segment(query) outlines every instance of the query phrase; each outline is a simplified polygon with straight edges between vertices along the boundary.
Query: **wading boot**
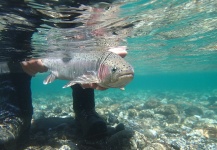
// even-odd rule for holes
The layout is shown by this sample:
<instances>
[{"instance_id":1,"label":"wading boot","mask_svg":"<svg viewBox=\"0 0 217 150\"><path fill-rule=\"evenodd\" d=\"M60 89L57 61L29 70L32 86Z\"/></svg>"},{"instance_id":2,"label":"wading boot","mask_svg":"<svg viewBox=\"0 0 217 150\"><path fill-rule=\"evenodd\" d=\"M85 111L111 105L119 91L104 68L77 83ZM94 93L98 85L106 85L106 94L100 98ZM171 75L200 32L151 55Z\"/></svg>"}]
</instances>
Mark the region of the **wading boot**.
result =
<instances>
[{"instance_id":1,"label":"wading boot","mask_svg":"<svg viewBox=\"0 0 217 150\"><path fill-rule=\"evenodd\" d=\"M89 88L85 89L83 89L79 84L72 86L73 92L73 107L75 114L75 118L78 129L78 135L79 133L80 137L87 139L91 139L98 138L105 135L107 131L107 129L106 122L99 116L95 110L95 103L94 94L94 90Z\"/></svg>"},{"instance_id":2,"label":"wading boot","mask_svg":"<svg viewBox=\"0 0 217 150\"><path fill-rule=\"evenodd\" d=\"M31 125L32 110L31 89L30 90L31 77L24 73L13 73L9 74L4 74L0 75L0 149L3 150L20 150L28 138L29 134L30 125Z\"/></svg>"}]
</instances>

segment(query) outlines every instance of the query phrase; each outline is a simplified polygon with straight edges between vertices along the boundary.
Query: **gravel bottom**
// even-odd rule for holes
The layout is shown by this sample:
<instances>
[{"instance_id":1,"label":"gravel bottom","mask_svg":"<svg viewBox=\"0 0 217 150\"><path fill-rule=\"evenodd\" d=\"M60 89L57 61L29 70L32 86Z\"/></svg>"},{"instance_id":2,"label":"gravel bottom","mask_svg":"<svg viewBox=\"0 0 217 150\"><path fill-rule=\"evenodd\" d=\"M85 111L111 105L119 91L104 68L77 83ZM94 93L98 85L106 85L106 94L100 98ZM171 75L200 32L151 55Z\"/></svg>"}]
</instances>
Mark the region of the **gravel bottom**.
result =
<instances>
[{"instance_id":1,"label":"gravel bottom","mask_svg":"<svg viewBox=\"0 0 217 150\"><path fill-rule=\"evenodd\" d=\"M96 110L106 121L109 127L115 127L122 122L125 126L125 130L120 131L110 136L104 136L99 139L89 140L83 140L76 131L74 115L72 108L72 101L70 96L42 97L38 97L33 99L34 111L30 140L25 149L26 150L107 150L122 150L196 150L217 150L217 93L215 90L208 93L184 92L150 92L138 91L135 93L132 92L114 93L96 93Z\"/></svg>"}]
</instances>

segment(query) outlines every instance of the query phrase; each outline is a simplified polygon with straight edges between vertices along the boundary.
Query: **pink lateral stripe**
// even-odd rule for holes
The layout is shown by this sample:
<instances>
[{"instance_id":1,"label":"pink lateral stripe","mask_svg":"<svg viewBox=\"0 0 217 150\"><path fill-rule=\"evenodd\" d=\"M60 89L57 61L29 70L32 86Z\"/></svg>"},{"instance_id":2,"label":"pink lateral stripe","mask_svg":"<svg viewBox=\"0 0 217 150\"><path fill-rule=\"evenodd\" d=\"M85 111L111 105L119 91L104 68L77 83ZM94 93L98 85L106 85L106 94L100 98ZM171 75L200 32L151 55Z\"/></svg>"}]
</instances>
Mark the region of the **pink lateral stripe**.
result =
<instances>
[{"instance_id":1,"label":"pink lateral stripe","mask_svg":"<svg viewBox=\"0 0 217 150\"><path fill-rule=\"evenodd\" d=\"M107 66L108 65L101 64L99 70L98 75L100 79L101 80L105 79L108 74L109 74L109 70Z\"/></svg>"}]
</instances>

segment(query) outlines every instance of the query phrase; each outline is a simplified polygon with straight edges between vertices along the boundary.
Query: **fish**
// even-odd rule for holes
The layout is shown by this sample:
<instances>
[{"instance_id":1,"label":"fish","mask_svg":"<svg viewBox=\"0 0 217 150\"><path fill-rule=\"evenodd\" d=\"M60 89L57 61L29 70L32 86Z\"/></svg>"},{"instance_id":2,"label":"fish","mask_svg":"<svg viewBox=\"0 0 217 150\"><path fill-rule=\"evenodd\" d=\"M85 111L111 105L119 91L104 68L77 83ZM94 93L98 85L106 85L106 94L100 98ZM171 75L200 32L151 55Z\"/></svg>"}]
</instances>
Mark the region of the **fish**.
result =
<instances>
[{"instance_id":1,"label":"fish","mask_svg":"<svg viewBox=\"0 0 217 150\"><path fill-rule=\"evenodd\" d=\"M72 86L75 84L86 84L95 83L100 86L106 88L119 88L123 90L126 85L134 78L134 70L133 66L124 59L118 55L110 51L96 51L98 52L74 53L70 57L60 58L43 58L41 59L44 66L47 67L50 72L50 74L43 82L45 85L50 83L57 79L66 80L70 81L62 87L64 88Z\"/></svg>"}]
</instances>

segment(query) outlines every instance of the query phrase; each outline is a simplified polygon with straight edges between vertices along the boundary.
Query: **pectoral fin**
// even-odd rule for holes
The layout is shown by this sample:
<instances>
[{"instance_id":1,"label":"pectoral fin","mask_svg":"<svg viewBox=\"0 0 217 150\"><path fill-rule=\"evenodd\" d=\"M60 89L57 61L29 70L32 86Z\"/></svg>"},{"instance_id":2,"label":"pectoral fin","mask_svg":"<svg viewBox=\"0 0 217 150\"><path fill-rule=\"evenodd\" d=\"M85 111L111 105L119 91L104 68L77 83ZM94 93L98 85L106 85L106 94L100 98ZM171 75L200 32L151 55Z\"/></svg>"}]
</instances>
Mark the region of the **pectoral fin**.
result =
<instances>
[{"instance_id":1,"label":"pectoral fin","mask_svg":"<svg viewBox=\"0 0 217 150\"><path fill-rule=\"evenodd\" d=\"M45 85L54 81L56 78L54 74L50 74L43 82L44 85L45 83Z\"/></svg>"},{"instance_id":2,"label":"pectoral fin","mask_svg":"<svg viewBox=\"0 0 217 150\"><path fill-rule=\"evenodd\" d=\"M92 75L83 75L81 76L80 76L66 84L66 85L62 87L64 88L69 87L75 84L85 84L96 83L100 83L100 80L96 77L98 76Z\"/></svg>"},{"instance_id":3,"label":"pectoral fin","mask_svg":"<svg viewBox=\"0 0 217 150\"><path fill-rule=\"evenodd\" d=\"M121 90L125 90L125 88L123 87L121 88L119 89Z\"/></svg>"}]
</instances>

